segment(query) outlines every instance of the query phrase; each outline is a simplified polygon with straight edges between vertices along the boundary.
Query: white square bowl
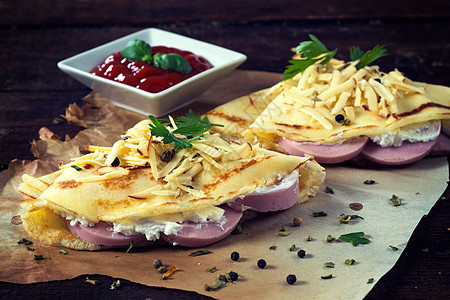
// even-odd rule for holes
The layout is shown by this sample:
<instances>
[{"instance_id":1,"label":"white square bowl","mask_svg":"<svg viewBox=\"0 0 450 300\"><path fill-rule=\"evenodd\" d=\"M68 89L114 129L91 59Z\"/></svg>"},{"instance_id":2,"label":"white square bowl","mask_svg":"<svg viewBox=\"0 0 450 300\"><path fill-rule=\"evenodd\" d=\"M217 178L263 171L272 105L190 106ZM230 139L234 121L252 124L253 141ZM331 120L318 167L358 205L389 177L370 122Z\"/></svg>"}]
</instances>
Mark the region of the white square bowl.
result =
<instances>
[{"instance_id":1,"label":"white square bowl","mask_svg":"<svg viewBox=\"0 0 450 300\"><path fill-rule=\"evenodd\" d=\"M110 99L117 106L146 115L162 116L191 103L202 93L245 61L247 57L243 54L228 49L180 35L154 28L148 28L126 36L58 62L58 66L61 70L95 91ZM93 68L104 61L106 57L115 52L121 51L129 40L140 39L153 46L163 46L172 47L192 52L207 59L214 67L185 80L159 93L150 93L128 85L98 76L89 73Z\"/></svg>"}]
</instances>

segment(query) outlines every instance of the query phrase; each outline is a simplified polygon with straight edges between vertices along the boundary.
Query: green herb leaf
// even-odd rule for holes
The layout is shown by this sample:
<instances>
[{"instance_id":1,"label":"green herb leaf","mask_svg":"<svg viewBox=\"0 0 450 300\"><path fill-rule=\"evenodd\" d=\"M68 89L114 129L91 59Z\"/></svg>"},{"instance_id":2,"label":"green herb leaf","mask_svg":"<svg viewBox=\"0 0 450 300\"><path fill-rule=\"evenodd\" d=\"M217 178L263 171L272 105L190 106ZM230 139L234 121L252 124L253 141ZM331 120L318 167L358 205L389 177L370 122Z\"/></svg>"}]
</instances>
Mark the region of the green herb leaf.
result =
<instances>
[{"instance_id":1,"label":"green herb leaf","mask_svg":"<svg viewBox=\"0 0 450 300\"><path fill-rule=\"evenodd\" d=\"M355 262L355 260L353 259L346 259L345 262L345 264L349 265L353 265Z\"/></svg>"},{"instance_id":2,"label":"green herb leaf","mask_svg":"<svg viewBox=\"0 0 450 300\"><path fill-rule=\"evenodd\" d=\"M133 243L131 242L129 245L128 249L126 251L127 255L133 247Z\"/></svg>"},{"instance_id":3,"label":"green herb leaf","mask_svg":"<svg viewBox=\"0 0 450 300\"><path fill-rule=\"evenodd\" d=\"M206 250L200 250L190 253L190 255L188 256L194 257L202 255L204 255L212 253L212 251L208 250L204 249Z\"/></svg>"},{"instance_id":4,"label":"green herb leaf","mask_svg":"<svg viewBox=\"0 0 450 300\"><path fill-rule=\"evenodd\" d=\"M400 250L399 249L399 248L391 245L388 246L393 250L396 251Z\"/></svg>"},{"instance_id":5,"label":"green herb leaf","mask_svg":"<svg viewBox=\"0 0 450 300\"><path fill-rule=\"evenodd\" d=\"M330 268L334 268L335 264L332 262L326 262L325 264L324 262L324 266Z\"/></svg>"},{"instance_id":6,"label":"green herb leaf","mask_svg":"<svg viewBox=\"0 0 450 300\"><path fill-rule=\"evenodd\" d=\"M62 118L57 117L53 119L53 123L54 125L58 125L64 123L64 119Z\"/></svg>"},{"instance_id":7,"label":"green herb leaf","mask_svg":"<svg viewBox=\"0 0 450 300\"><path fill-rule=\"evenodd\" d=\"M31 247L27 247L27 250L32 252L36 250L35 249Z\"/></svg>"},{"instance_id":8,"label":"green herb leaf","mask_svg":"<svg viewBox=\"0 0 450 300\"><path fill-rule=\"evenodd\" d=\"M295 244L292 244L290 248L289 247L289 251L291 251L291 252L296 250L296 248Z\"/></svg>"},{"instance_id":9,"label":"green herb leaf","mask_svg":"<svg viewBox=\"0 0 450 300\"><path fill-rule=\"evenodd\" d=\"M62 249L58 251L60 252L58 253L64 254L65 255L69 253L65 250L63 249Z\"/></svg>"},{"instance_id":10,"label":"green herb leaf","mask_svg":"<svg viewBox=\"0 0 450 300\"><path fill-rule=\"evenodd\" d=\"M281 231L281 229L278 233L278 235L283 236L287 236L291 234L293 232L287 231Z\"/></svg>"},{"instance_id":11,"label":"green herb leaf","mask_svg":"<svg viewBox=\"0 0 450 300\"><path fill-rule=\"evenodd\" d=\"M343 119L343 120L339 122L342 126L346 126L350 124L351 122L351 120L347 118Z\"/></svg>"},{"instance_id":12,"label":"green herb leaf","mask_svg":"<svg viewBox=\"0 0 450 300\"><path fill-rule=\"evenodd\" d=\"M273 245L268 248L271 250L276 250L277 248L277 246L275 245Z\"/></svg>"},{"instance_id":13,"label":"green herb leaf","mask_svg":"<svg viewBox=\"0 0 450 300\"><path fill-rule=\"evenodd\" d=\"M243 224L239 223L232 232L234 234L242 234L243 232L242 225Z\"/></svg>"},{"instance_id":14,"label":"green herb leaf","mask_svg":"<svg viewBox=\"0 0 450 300\"><path fill-rule=\"evenodd\" d=\"M120 283L121 284L119 279L115 281L111 284L110 289L110 290L114 290L120 287Z\"/></svg>"},{"instance_id":15,"label":"green herb leaf","mask_svg":"<svg viewBox=\"0 0 450 300\"><path fill-rule=\"evenodd\" d=\"M284 225L283 225L280 230L279 229L278 235L283 236L287 236L291 234L293 232L287 231L286 230L286 229Z\"/></svg>"},{"instance_id":16,"label":"green herb leaf","mask_svg":"<svg viewBox=\"0 0 450 300\"><path fill-rule=\"evenodd\" d=\"M334 194L334 191L332 187L328 186L326 186L324 190L325 193Z\"/></svg>"},{"instance_id":17,"label":"green herb leaf","mask_svg":"<svg viewBox=\"0 0 450 300\"><path fill-rule=\"evenodd\" d=\"M332 274L328 274L330 275L321 276L322 279L330 279L334 276Z\"/></svg>"},{"instance_id":18,"label":"green herb leaf","mask_svg":"<svg viewBox=\"0 0 450 300\"><path fill-rule=\"evenodd\" d=\"M390 199L391 203L392 201L393 206L400 206L401 204L401 199L397 196L394 193Z\"/></svg>"},{"instance_id":19,"label":"green herb leaf","mask_svg":"<svg viewBox=\"0 0 450 300\"><path fill-rule=\"evenodd\" d=\"M217 271L217 267L215 266L211 267L210 267L206 270L212 273L216 272Z\"/></svg>"},{"instance_id":20,"label":"green herb leaf","mask_svg":"<svg viewBox=\"0 0 450 300\"><path fill-rule=\"evenodd\" d=\"M353 215L341 214L341 216L339 222L341 224L348 224L348 223L350 220L358 218L362 219L364 218L358 215Z\"/></svg>"},{"instance_id":21,"label":"green herb leaf","mask_svg":"<svg viewBox=\"0 0 450 300\"><path fill-rule=\"evenodd\" d=\"M29 245L32 244L32 241L28 240L24 238L22 238L16 243L21 244Z\"/></svg>"},{"instance_id":22,"label":"green herb leaf","mask_svg":"<svg viewBox=\"0 0 450 300\"><path fill-rule=\"evenodd\" d=\"M351 242L354 246L358 246L360 244L366 244L370 242L370 240L366 238L362 237L366 234L363 232L355 232L353 233L345 234L340 236L339 239L340 240L347 242Z\"/></svg>"},{"instance_id":23,"label":"green herb leaf","mask_svg":"<svg viewBox=\"0 0 450 300\"><path fill-rule=\"evenodd\" d=\"M43 260L44 259L43 255L34 255L34 260Z\"/></svg>"},{"instance_id":24,"label":"green herb leaf","mask_svg":"<svg viewBox=\"0 0 450 300\"><path fill-rule=\"evenodd\" d=\"M303 72L307 68L317 62L321 64L325 64L329 62L334 56L338 50L329 51L321 41L314 35L310 34L309 36L312 41L305 41L300 44L293 50L301 55L299 59L294 59L289 61L290 65L288 65L284 73L283 80L291 79L292 78L299 73Z\"/></svg>"},{"instance_id":25,"label":"green herb leaf","mask_svg":"<svg viewBox=\"0 0 450 300\"><path fill-rule=\"evenodd\" d=\"M369 278L367 282L367 284L370 284L374 282L375 281L374 278Z\"/></svg>"},{"instance_id":26,"label":"green herb leaf","mask_svg":"<svg viewBox=\"0 0 450 300\"><path fill-rule=\"evenodd\" d=\"M71 167L75 169L77 171L81 171L84 170L80 167L76 165L71 165Z\"/></svg>"},{"instance_id":27,"label":"green herb leaf","mask_svg":"<svg viewBox=\"0 0 450 300\"><path fill-rule=\"evenodd\" d=\"M188 115L180 117L174 121L177 129L173 131L169 131L163 124L170 123L170 120L159 120L151 114L149 117L153 124L149 124L152 136L163 137L162 142L165 144L174 143L174 149L177 150L185 148L191 148L192 146L191 142L202 137L204 133L214 126L222 126L224 125L210 123L207 117L201 118L200 114L196 114L191 110L189 110ZM179 135L184 136L186 137L180 137Z\"/></svg>"},{"instance_id":28,"label":"green herb leaf","mask_svg":"<svg viewBox=\"0 0 450 300\"><path fill-rule=\"evenodd\" d=\"M96 280L89 279L89 277L86 277L85 282L93 285L97 285L98 283L98 281Z\"/></svg>"},{"instance_id":29,"label":"green herb leaf","mask_svg":"<svg viewBox=\"0 0 450 300\"><path fill-rule=\"evenodd\" d=\"M152 51L151 46L144 41L142 40L134 39L136 40L129 41L124 48L121 53L122 55L123 56L131 60L140 61L142 61L151 64L152 62Z\"/></svg>"},{"instance_id":30,"label":"green herb leaf","mask_svg":"<svg viewBox=\"0 0 450 300\"><path fill-rule=\"evenodd\" d=\"M350 50L350 57L352 61L360 60L356 66L357 69L360 69L368 65L377 59L388 55L387 50L386 50L384 45L380 46L381 45L377 45L371 50L366 51L368 52L364 52L358 47L352 47Z\"/></svg>"},{"instance_id":31,"label":"green herb leaf","mask_svg":"<svg viewBox=\"0 0 450 300\"><path fill-rule=\"evenodd\" d=\"M211 286L206 284L205 286L205 290L208 291L213 291L218 289L224 285L226 284L226 282L221 280L218 280L216 284Z\"/></svg>"},{"instance_id":32,"label":"green herb leaf","mask_svg":"<svg viewBox=\"0 0 450 300\"><path fill-rule=\"evenodd\" d=\"M163 265L159 267L158 268L158 272L160 273L164 273L168 270L167 267L168 266Z\"/></svg>"},{"instance_id":33,"label":"green herb leaf","mask_svg":"<svg viewBox=\"0 0 450 300\"><path fill-rule=\"evenodd\" d=\"M156 53L153 57L153 62L155 66L166 70L171 70L183 73L183 74L187 74L191 72L192 68L184 57L178 54L174 53L164 54L160 53Z\"/></svg>"},{"instance_id":34,"label":"green herb leaf","mask_svg":"<svg viewBox=\"0 0 450 300\"><path fill-rule=\"evenodd\" d=\"M335 242L335 237L333 237L333 236L329 234L327 237L327 242L332 243L334 240Z\"/></svg>"}]
</instances>

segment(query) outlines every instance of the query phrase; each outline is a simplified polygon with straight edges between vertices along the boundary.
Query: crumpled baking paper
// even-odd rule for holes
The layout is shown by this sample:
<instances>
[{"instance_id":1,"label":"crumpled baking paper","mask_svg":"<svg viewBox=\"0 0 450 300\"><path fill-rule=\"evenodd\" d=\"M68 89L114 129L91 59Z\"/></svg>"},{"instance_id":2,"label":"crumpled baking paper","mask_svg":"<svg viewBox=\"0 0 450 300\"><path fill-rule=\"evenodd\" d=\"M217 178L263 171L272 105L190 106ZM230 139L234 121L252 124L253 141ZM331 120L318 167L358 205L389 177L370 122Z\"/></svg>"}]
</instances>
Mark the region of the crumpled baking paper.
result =
<instances>
[{"instance_id":1,"label":"crumpled baking paper","mask_svg":"<svg viewBox=\"0 0 450 300\"><path fill-rule=\"evenodd\" d=\"M446 188L449 172L446 157L427 158L410 165L399 167L372 167L353 165L326 166L327 175L325 185L318 195L306 203L281 212L261 214L243 223L241 234L233 234L218 243L199 249L184 248L161 244L145 248L120 249L95 252L67 250L67 254L60 253L61 248L44 245L27 237L17 217L20 211L20 202L27 198L16 191L23 173L39 176L55 170L59 162L65 162L83 152L88 144L110 145L128 128L145 117L116 107L108 100L95 93L86 96L83 108L72 104L66 111L66 119L86 128L72 138L66 137L63 141L43 127L40 132L41 140L33 142L31 151L39 158L32 162L17 160L12 161L8 169L0 174L0 280L17 283L29 283L73 278L83 274L102 274L130 280L141 284L194 291L219 299L244 298L275 299L362 299L383 275L392 268L405 248L412 233L423 215L427 214ZM197 112L204 112L224 102L271 85L279 80L280 74L249 71L235 71L204 94L191 107ZM214 291L206 291L205 286L217 283L218 275L237 271L239 279ZM369 243L356 246L338 239L341 234L363 232ZM154 259L161 259L166 266L176 266L177 270L165 281L152 265ZM356 215L346 224L340 224L341 214ZM210 254L192 257L190 253L203 249L211 250ZM297 281L294 285L287 285L286 278L290 273L296 275ZM390 200L393 194L401 199L401 206L394 206ZM231 261L230 254L234 251L241 253L239 261ZM350 203L363 204L360 212L350 209ZM259 259L265 259L268 265L263 269L256 267ZM17 244L22 237L32 240L31 245ZM293 226L293 217L300 217L303 221L300 226ZM296 255L301 248L307 254L302 259ZM315 212L325 212L327 216L313 217ZM206 269L214 266L218 269L213 274ZM43 255L43 260L35 260L33 255ZM374 180L374 184L365 184L364 180ZM345 264L346 259L354 260L353 264ZM172 114L181 114L188 108ZM281 230L288 234L280 235Z\"/></svg>"}]
</instances>

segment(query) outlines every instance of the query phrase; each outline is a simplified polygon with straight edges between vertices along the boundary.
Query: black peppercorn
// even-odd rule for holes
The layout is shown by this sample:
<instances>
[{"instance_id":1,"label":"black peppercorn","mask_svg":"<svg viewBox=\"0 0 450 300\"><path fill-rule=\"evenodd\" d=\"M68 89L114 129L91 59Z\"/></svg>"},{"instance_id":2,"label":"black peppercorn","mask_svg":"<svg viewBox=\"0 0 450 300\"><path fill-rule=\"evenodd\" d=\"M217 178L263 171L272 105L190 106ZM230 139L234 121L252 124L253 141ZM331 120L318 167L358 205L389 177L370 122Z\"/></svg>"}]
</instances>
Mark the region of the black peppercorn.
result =
<instances>
[{"instance_id":1,"label":"black peppercorn","mask_svg":"<svg viewBox=\"0 0 450 300\"><path fill-rule=\"evenodd\" d=\"M153 266L157 269L162 266L162 261L159 259L157 259L153 261Z\"/></svg>"},{"instance_id":2,"label":"black peppercorn","mask_svg":"<svg viewBox=\"0 0 450 300\"><path fill-rule=\"evenodd\" d=\"M120 161L118 157L116 157L111 164L111 166L112 166L116 167L120 165Z\"/></svg>"},{"instance_id":3,"label":"black peppercorn","mask_svg":"<svg viewBox=\"0 0 450 300\"><path fill-rule=\"evenodd\" d=\"M231 259L234 261L240 260L239 259L240 256L238 252L232 252L231 255Z\"/></svg>"},{"instance_id":4,"label":"black peppercorn","mask_svg":"<svg viewBox=\"0 0 450 300\"><path fill-rule=\"evenodd\" d=\"M160 159L165 162L169 162L173 157L173 153L172 152L168 150L164 150L160 155Z\"/></svg>"},{"instance_id":5,"label":"black peppercorn","mask_svg":"<svg viewBox=\"0 0 450 300\"><path fill-rule=\"evenodd\" d=\"M229 275L231 280L234 281L236 281L238 278L238 274L235 272L232 271L227 274Z\"/></svg>"},{"instance_id":6,"label":"black peppercorn","mask_svg":"<svg viewBox=\"0 0 450 300\"><path fill-rule=\"evenodd\" d=\"M267 264L265 260L264 259L260 259L259 261L258 259L257 266L262 269L266 267Z\"/></svg>"},{"instance_id":7,"label":"black peppercorn","mask_svg":"<svg viewBox=\"0 0 450 300\"><path fill-rule=\"evenodd\" d=\"M343 122L345 118L342 114L339 114L335 116L335 121L341 123L339 122Z\"/></svg>"},{"instance_id":8,"label":"black peppercorn","mask_svg":"<svg viewBox=\"0 0 450 300\"><path fill-rule=\"evenodd\" d=\"M306 254L305 250L299 250L297 253L298 257L303 258L304 258Z\"/></svg>"},{"instance_id":9,"label":"black peppercorn","mask_svg":"<svg viewBox=\"0 0 450 300\"><path fill-rule=\"evenodd\" d=\"M291 275L288 275L286 279L287 283L291 285L295 283L297 280L295 275L293 274L289 274Z\"/></svg>"}]
</instances>

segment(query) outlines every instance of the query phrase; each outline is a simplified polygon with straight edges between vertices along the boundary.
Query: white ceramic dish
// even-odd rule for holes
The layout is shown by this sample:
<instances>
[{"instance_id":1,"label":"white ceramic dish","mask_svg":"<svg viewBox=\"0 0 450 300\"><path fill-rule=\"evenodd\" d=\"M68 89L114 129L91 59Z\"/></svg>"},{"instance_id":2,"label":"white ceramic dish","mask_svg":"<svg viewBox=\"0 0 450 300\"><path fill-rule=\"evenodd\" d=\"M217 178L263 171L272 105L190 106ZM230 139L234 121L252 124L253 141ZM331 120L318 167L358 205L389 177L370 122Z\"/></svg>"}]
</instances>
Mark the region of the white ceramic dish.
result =
<instances>
[{"instance_id":1,"label":"white ceramic dish","mask_svg":"<svg viewBox=\"0 0 450 300\"><path fill-rule=\"evenodd\" d=\"M57 64L60 69L77 80L111 100L115 104L126 109L146 115L162 116L191 103L202 93L214 84L221 78L236 68L246 60L246 56L240 53L187 37L154 28L148 28L126 36L97 47L61 61ZM214 67L190 78L168 89L158 93L151 93L117 82L91 74L90 71L112 53L120 51L124 48L127 42L134 39L143 40L153 46L167 46L189 51L204 57L212 63Z\"/></svg>"}]
</instances>

